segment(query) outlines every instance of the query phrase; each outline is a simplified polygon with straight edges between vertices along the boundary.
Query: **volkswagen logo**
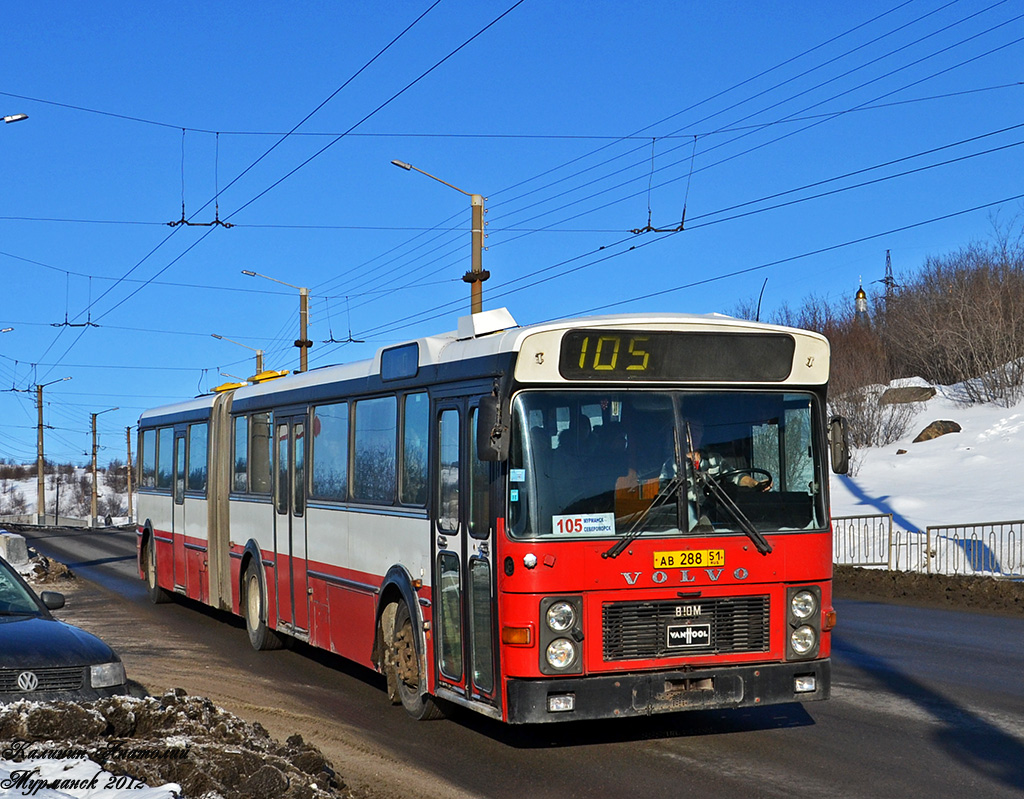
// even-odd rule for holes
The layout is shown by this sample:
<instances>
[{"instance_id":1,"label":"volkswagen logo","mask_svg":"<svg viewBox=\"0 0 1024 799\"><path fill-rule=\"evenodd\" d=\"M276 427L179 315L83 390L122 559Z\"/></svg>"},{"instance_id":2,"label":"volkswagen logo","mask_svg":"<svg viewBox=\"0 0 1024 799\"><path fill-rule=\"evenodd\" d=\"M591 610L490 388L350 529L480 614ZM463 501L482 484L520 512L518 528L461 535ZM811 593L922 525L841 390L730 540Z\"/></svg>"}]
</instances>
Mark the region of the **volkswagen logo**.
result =
<instances>
[{"instance_id":1,"label":"volkswagen logo","mask_svg":"<svg viewBox=\"0 0 1024 799\"><path fill-rule=\"evenodd\" d=\"M36 690L39 682L38 678L33 672L25 671L18 675L17 684L20 690L24 692L30 692Z\"/></svg>"}]
</instances>

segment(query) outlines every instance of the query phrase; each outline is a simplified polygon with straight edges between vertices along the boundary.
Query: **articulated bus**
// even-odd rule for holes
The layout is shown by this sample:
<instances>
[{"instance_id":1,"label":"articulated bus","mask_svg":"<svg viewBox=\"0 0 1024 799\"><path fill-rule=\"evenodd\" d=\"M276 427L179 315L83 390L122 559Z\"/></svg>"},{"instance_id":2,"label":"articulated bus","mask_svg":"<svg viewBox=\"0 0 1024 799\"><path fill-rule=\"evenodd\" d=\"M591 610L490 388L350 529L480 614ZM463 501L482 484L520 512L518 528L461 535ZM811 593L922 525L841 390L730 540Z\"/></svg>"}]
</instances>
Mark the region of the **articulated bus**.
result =
<instances>
[{"instance_id":1,"label":"articulated bus","mask_svg":"<svg viewBox=\"0 0 1024 799\"><path fill-rule=\"evenodd\" d=\"M244 617L252 647L272 650L290 636L385 674L390 700L420 720L440 716L446 705L464 706L513 725L827 699L830 692L830 632L834 625L827 461L840 472L847 461L844 422L826 417L829 343L815 333L723 317L679 314L598 316L519 327L504 308L460 318L457 331L383 348L370 360L225 387L213 394L144 412L139 420L139 573L156 603L179 594Z\"/></svg>"}]
</instances>

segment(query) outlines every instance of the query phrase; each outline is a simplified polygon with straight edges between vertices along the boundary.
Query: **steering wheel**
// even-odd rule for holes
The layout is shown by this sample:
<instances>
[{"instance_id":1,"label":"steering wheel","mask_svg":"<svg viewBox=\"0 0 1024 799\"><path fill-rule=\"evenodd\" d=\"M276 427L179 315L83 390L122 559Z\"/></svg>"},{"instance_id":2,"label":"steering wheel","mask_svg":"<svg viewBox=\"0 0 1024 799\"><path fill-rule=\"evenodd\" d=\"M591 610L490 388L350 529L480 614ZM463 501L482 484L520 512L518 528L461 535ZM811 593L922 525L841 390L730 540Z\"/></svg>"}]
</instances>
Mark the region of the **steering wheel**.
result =
<instances>
[{"instance_id":1,"label":"steering wheel","mask_svg":"<svg viewBox=\"0 0 1024 799\"><path fill-rule=\"evenodd\" d=\"M737 486L741 488L756 489L763 491L769 490L773 483L773 476L769 471L758 468L743 468L741 469L735 469L724 472L719 475L719 479L727 479L737 475L748 475L752 477L757 481L758 485L754 486ZM762 475L764 479L757 479Z\"/></svg>"}]
</instances>

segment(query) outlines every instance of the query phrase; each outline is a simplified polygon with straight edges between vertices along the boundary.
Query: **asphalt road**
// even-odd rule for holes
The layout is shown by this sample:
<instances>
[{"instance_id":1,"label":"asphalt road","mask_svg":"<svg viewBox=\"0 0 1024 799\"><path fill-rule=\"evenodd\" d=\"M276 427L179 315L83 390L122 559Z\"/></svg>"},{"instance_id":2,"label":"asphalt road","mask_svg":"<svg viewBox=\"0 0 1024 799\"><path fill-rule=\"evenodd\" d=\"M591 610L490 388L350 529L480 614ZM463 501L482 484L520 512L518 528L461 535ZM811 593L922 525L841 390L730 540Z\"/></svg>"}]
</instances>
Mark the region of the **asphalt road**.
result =
<instances>
[{"instance_id":1,"label":"asphalt road","mask_svg":"<svg viewBox=\"0 0 1024 799\"><path fill-rule=\"evenodd\" d=\"M369 759L388 796L416 791L416 780L402 782L400 771L407 768L427 780L420 795L452 793L513 799L528 797L791 797L795 796L890 797L1024 797L1024 620L873 603L836 600L839 622L834 638L833 697L829 702L526 729L506 727L465 711L439 722L417 723L387 704L380 679L369 671L300 645L292 651L254 653L239 622L187 602L152 607L136 575L133 532L45 530L25 535L42 552L61 560L104 592L105 638L124 653L118 632L145 629L161 668L172 669L175 657L192 665L173 674L188 692L209 696L241 715L279 712L326 752L342 737L354 754L349 766Z\"/></svg>"}]
</instances>

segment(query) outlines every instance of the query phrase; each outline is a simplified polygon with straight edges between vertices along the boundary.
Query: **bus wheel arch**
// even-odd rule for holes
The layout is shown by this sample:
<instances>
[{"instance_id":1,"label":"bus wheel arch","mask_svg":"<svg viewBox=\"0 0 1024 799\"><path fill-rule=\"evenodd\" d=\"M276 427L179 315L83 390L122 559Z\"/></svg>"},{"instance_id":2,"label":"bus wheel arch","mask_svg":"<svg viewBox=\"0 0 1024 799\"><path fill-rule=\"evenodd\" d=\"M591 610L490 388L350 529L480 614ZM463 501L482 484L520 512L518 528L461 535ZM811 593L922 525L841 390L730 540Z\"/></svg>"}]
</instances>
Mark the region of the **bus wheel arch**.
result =
<instances>
[{"instance_id":1,"label":"bus wheel arch","mask_svg":"<svg viewBox=\"0 0 1024 799\"><path fill-rule=\"evenodd\" d=\"M261 557L252 551L249 543L246 547L240 569L239 602L239 610L245 621L247 633L252 647L259 652L281 648L284 643L280 635L268 626L267 584Z\"/></svg>"},{"instance_id":2,"label":"bus wheel arch","mask_svg":"<svg viewBox=\"0 0 1024 799\"><path fill-rule=\"evenodd\" d=\"M376 629L374 659L387 679L389 700L395 704L401 703L407 712L416 720L430 720L443 717L444 713L436 701L428 692L424 627L419 611L419 603L407 573L402 569L393 568L385 582L378 607L378 621Z\"/></svg>"}]
</instances>

